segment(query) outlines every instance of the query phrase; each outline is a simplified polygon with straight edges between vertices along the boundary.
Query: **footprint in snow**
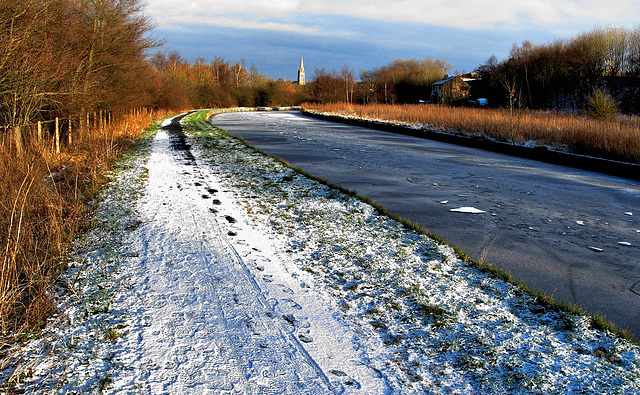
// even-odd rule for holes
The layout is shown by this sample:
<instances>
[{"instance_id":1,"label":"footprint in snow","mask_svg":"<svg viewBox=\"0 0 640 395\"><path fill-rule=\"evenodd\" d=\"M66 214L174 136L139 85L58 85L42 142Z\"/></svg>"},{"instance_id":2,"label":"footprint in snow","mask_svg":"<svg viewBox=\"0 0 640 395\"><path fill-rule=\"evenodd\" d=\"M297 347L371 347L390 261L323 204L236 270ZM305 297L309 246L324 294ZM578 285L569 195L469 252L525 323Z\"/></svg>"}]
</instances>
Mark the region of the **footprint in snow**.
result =
<instances>
[{"instance_id":1,"label":"footprint in snow","mask_svg":"<svg viewBox=\"0 0 640 395\"><path fill-rule=\"evenodd\" d=\"M296 320L295 316L292 314L284 314L283 313L282 318L290 324L295 326Z\"/></svg>"},{"instance_id":2,"label":"footprint in snow","mask_svg":"<svg viewBox=\"0 0 640 395\"><path fill-rule=\"evenodd\" d=\"M357 381L352 378L346 373L340 370L331 369L330 372L333 375L339 377L343 385L345 385L349 386L353 388L359 389L362 387L361 386Z\"/></svg>"},{"instance_id":3,"label":"footprint in snow","mask_svg":"<svg viewBox=\"0 0 640 395\"><path fill-rule=\"evenodd\" d=\"M218 199L214 199L213 201L212 199L212 204L216 205L220 205L223 203Z\"/></svg>"},{"instance_id":4,"label":"footprint in snow","mask_svg":"<svg viewBox=\"0 0 640 395\"><path fill-rule=\"evenodd\" d=\"M294 293L294 291L288 287L284 285L280 284L279 285L279 286L284 293L293 295Z\"/></svg>"},{"instance_id":5,"label":"footprint in snow","mask_svg":"<svg viewBox=\"0 0 640 395\"><path fill-rule=\"evenodd\" d=\"M232 224L237 222L236 219L229 215L226 215L225 218L229 223L233 223Z\"/></svg>"},{"instance_id":6,"label":"footprint in snow","mask_svg":"<svg viewBox=\"0 0 640 395\"><path fill-rule=\"evenodd\" d=\"M211 197L208 195L205 194L201 195L202 199L208 199Z\"/></svg>"},{"instance_id":7,"label":"footprint in snow","mask_svg":"<svg viewBox=\"0 0 640 395\"><path fill-rule=\"evenodd\" d=\"M302 306L298 304L298 303L291 299L283 299L283 302L285 302L291 307L297 310L301 310L302 308Z\"/></svg>"},{"instance_id":8,"label":"footprint in snow","mask_svg":"<svg viewBox=\"0 0 640 395\"><path fill-rule=\"evenodd\" d=\"M298 337L302 342L306 343L310 343L314 340L311 337L304 334L299 334Z\"/></svg>"}]
</instances>

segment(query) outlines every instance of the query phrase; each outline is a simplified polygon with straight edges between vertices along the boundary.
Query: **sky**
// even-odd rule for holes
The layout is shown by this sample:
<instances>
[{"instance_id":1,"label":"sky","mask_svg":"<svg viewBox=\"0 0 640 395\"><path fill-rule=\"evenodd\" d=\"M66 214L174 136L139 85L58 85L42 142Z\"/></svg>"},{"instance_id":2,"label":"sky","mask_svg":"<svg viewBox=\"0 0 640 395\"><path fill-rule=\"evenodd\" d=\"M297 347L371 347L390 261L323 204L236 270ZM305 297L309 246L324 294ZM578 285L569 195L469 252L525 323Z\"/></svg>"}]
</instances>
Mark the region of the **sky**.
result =
<instances>
[{"instance_id":1,"label":"sky","mask_svg":"<svg viewBox=\"0 0 640 395\"><path fill-rule=\"evenodd\" d=\"M244 62L247 68L255 66L260 73L273 78L295 80L302 56L308 81L316 69L339 70L347 66L358 76L361 70L370 70L384 66L396 59L445 59L451 66L449 74L473 71L493 54L500 60L506 59L512 47L526 41L542 44L560 39L568 39L597 28L616 26L632 29L640 28L640 7L636 0L403 0L396 1L381 0L204 0L146 0L146 14L156 27L151 34L166 41L162 51L178 51L190 63L198 57L210 62L216 56L233 63Z\"/></svg>"}]
</instances>

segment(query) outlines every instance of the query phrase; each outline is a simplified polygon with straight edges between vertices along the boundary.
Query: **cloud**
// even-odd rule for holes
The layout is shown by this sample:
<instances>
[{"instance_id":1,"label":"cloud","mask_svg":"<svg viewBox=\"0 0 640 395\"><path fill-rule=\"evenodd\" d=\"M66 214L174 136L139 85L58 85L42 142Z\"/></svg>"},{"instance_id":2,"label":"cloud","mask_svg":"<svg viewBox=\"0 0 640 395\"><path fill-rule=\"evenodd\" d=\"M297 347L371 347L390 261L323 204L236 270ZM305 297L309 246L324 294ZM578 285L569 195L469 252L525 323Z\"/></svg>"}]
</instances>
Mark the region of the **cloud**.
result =
<instances>
[{"instance_id":1,"label":"cloud","mask_svg":"<svg viewBox=\"0 0 640 395\"><path fill-rule=\"evenodd\" d=\"M514 29L529 25L550 26L588 23L592 25L613 23L631 25L640 19L640 11L635 0L618 0L614 3L597 0L531 0L525 1L497 0L403 0L392 2L385 0L319 0L308 2L297 0L219 0L214 3L206 0L195 0L176 2L172 0L148 0L147 10L161 27L173 26L197 22L214 26L237 27L282 31L297 31L310 34L319 34L318 28L314 26L313 17L345 16L372 20L414 23L465 29L492 28L496 27ZM299 22L300 16L306 16L308 20L304 23ZM336 32L341 28L336 26Z\"/></svg>"},{"instance_id":2,"label":"cloud","mask_svg":"<svg viewBox=\"0 0 640 395\"><path fill-rule=\"evenodd\" d=\"M302 25L254 18L249 16L244 18L239 17L210 16L203 14L193 14L186 19L181 15L169 15L162 19L160 23L161 27L182 29L187 25L204 25L253 30L263 30L289 32L294 32L308 34L321 34L320 30L316 28Z\"/></svg>"}]
</instances>

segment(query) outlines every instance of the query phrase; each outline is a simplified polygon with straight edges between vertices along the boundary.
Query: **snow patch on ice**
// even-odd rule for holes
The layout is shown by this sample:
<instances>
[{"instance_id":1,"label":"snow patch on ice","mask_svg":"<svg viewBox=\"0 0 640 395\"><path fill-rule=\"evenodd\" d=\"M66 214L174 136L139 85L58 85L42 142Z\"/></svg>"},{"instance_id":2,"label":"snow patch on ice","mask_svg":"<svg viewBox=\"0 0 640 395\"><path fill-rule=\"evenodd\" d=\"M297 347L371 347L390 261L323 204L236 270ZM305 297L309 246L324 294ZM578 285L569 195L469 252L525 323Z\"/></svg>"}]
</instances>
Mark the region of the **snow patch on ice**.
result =
<instances>
[{"instance_id":1,"label":"snow patch on ice","mask_svg":"<svg viewBox=\"0 0 640 395\"><path fill-rule=\"evenodd\" d=\"M458 207L460 208L455 208L448 210L451 212L463 213L468 214L484 214L486 211L481 210L474 207Z\"/></svg>"}]
</instances>

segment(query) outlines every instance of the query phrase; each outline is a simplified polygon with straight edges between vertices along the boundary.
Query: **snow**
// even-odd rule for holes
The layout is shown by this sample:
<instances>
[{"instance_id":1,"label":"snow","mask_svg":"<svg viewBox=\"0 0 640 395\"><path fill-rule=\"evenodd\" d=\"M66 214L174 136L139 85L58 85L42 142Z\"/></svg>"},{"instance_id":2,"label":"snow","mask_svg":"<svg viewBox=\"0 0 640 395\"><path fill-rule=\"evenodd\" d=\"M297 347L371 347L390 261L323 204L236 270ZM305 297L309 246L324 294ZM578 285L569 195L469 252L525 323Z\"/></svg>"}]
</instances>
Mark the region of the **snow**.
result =
<instances>
[{"instance_id":1,"label":"snow","mask_svg":"<svg viewBox=\"0 0 640 395\"><path fill-rule=\"evenodd\" d=\"M453 212L471 214L483 214L486 212L485 211L478 209L474 207L460 207L452 209L448 211Z\"/></svg>"},{"instance_id":2,"label":"snow","mask_svg":"<svg viewBox=\"0 0 640 395\"><path fill-rule=\"evenodd\" d=\"M189 139L161 130L144 147L123 163L101 200L94 228L78 240L69 272L61 279L58 312L40 337L12 350L0 375L19 391L50 393L300 393L313 394L336 393L638 393L640 389L640 350L627 342L590 328L590 318L548 309L516 287L481 272L458 259L452 249L378 214L373 207L299 174L278 161L258 153L202 121L202 112L185 118ZM482 211L461 206L463 212Z\"/></svg>"},{"instance_id":3,"label":"snow","mask_svg":"<svg viewBox=\"0 0 640 395\"><path fill-rule=\"evenodd\" d=\"M172 122L172 118L167 118L161 122L161 127L164 128L170 126Z\"/></svg>"}]
</instances>

